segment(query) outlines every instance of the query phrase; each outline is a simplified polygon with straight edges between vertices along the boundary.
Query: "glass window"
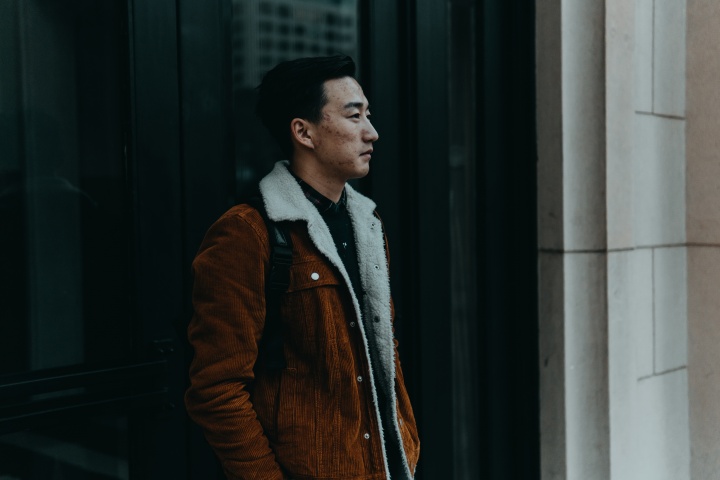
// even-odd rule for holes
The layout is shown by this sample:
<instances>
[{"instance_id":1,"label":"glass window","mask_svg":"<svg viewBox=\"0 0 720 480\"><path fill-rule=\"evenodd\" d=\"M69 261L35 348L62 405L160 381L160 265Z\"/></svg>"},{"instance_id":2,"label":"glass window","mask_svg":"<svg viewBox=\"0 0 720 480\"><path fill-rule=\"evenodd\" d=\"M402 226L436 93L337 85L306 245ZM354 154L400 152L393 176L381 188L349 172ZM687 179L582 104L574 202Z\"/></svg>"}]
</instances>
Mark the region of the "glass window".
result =
<instances>
[{"instance_id":1,"label":"glass window","mask_svg":"<svg viewBox=\"0 0 720 480\"><path fill-rule=\"evenodd\" d=\"M102 419L78 419L74 421L71 428L52 428L35 431L19 432L0 436L0 479L13 480L129 480L128 453L128 419Z\"/></svg>"},{"instance_id":2,"label":"glass window","mask_svg":"<svg viewBox=\"0 0 720 480\"><path fill-rule=\"evenodd\" d=\"M268 15L272 14L273 9L271 4L267 2L261 2L260 5L260 13ZM234 12L241 12L242 10L242 2L234 2L234 7L233 5Z\"/></svg>"},{"instance_id":3,"label":"glass window","mask_svg":"<svg viewBox=\"0 0 720 480\"><path fill-rule=\"evenodd\" d=\"M334 54L340 53L350 55L359 65L358 24L358 0L232 0L234 18L238 18L243 11L244 29L233 29L233 57L244 57L244 63L233 62L233 85L235 129L237 191L240 196L254 185L271 169L274 162L283 157L279 149L254 114L254 89L260 82L264 73L280 61L304 56Z\"/></svg>"},{"instance_id":4,"label":"glass window","mask_svg":"<svg viewBox=\"0 0 720 480\"><path fill-rule=\"evenodd\" d=\"M127 62L124 28L126 7L123 1L55 0L2 0L0 8L0 186L0 374L122 359L130 352L128 299L129 293L126 167L125 161Z\"/></svg>"},{"instance_id":5,"label":"glass window","mask_svg":"<svg viewBox=\"0 0 720 480\"><path fill-rule=\"evenodd\" d=\"M475 93L477 74L475 67L477 37L475 20L476 16L475 5L471 3L449 0L449 53L448 62L449 110L448 127L450 144L448 153L449 165L449 186L450 203L449 218L451 274L451 314L453 393L454 402L452 416L455 445L453 463L457 478L480 478L478 456L474 453L480 450L479 435L479 384L477 368L471 367L478 365L477 268L477 151L476 147L478 124Z\"/></svg>"}]
</instances>

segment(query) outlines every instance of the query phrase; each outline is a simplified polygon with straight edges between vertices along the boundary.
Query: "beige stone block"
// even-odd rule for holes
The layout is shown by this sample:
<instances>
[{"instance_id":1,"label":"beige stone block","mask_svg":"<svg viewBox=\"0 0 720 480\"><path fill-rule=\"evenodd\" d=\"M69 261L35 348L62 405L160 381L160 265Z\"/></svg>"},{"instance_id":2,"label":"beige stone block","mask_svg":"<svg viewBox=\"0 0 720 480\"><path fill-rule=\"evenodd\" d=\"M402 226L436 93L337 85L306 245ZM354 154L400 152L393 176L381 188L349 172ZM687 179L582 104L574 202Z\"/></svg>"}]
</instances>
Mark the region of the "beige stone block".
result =
<instances>
[{"instance_id":1,"label":"beige stone block","mask_svg":"<svg viewBox=\"0 0 720 480\"><path fill-rule=\"evenodd\" d=\"M620 333L616 336L610 336L609 341L611 347L628 343L632 348L616 350L617 356L611 355L611 359L621 365L622 374L630 376L634 383L638 378L654 374L654 337L653 312L653 263L652 252L649 248L630 251L612 252L608 254L608 319L610 326Z\"/></svg>"},{"instance_id":2,"label":"beige stone block","mask_svg":"<svg viewBox=\"0 0 720 480\"><path fill-rule=\"evenodd\" d=\"M635 133L635 152L633 164L633 181L634 187L633 204L635 220L635 240L638 246L648 246L680 244L685 242L685 154L684 121L640 114L636 114Z\"/></svg>"},{"instance_id":3,"label":"beige stone block","mask_svg":"<svg viewBox=\"0 0 720 480\"><path fill-rule=\"evenodd\" d=\"M634 23L635 38L634 47L634 91L635 95L634 102L635 111L652 112L653 102L653 0L635 0L634 4L635 8Z\"/></svg>"},{"instance_id":4,"label":"beige stone block","mask_svg":"<svg viewBox=\"0 0 720 480\"><path fill-rule=\"evenodd\" d=\"M564 317L564 255L559 253L540 253L539 258L539 340L540 386L540 432L541 476L543 480L564 480L566 476L565 393Z\"/></svg>"},{"instance_id":5,"label":"beige stone block","mask_svg":"<svg viewBox=\"0 0 720 480\"><path fill-rule=\"evenodd\" d=\"M688 365L690 432L691 452L691 473L693 479L707 479L716 478L720 468L720 290L720 247L688 247Z\"/></svg>"},{"instance_id":6,"label":"beige stone block","mask_svg":"<svg viewBox=\"0 0 720 480\"><path fill-rule=\"evenodd\" d=\"M633 108L634 94L633 55L635 6L625 0L606 0L606 133L607 141L606 176L607 193L606 197L607 211L607 249L632 248L634 245L633 229L634 221L632 199L632 173L634 114Z\"/></svg>"},{"instance_id":7,"label":"beige stone block","mask_svg":"<svg viewBox=\"0 0 720 480\"><path fill-rule=\"evenodd\" d=\"M607 304L607 266L605 254L574 253L565 255L564 314L566 441L567 463L567 479L605 480L610 477L609 450L608 343Z\"/></svg>"},{"instance_id":8,"label":"beige stone block","mask_svg":"<svg viewBox=\"0 0 720 480\"><path fill-rule=\"evenodd\" d=\"M654 248L653 259L655 330L655 372L661 372L685 366L687 362L687 249L684 247Z\"/></svg>"},{"instance_id":9,"label":"beige stone block","mask_svg":"<svg viewBox=\"0 0 720 480\"><path fill-rule=\"evenodd\" d=\"M669 480L690 480L689 460L690 456L688 413L688 391L687 372L683 369L641 380L638 385L637 402L635 406L636 418L636 443L634 450L636 464L632 469L636 479ZM712 477L692 477L696 478L714 478Z\"/></svg>"},{"instance_id":10,"label":"beige stone block","mask_svg":"<svg viewBox=\"0 0 720 480\"><path fill-rule=\"evenodd\" d=\"M687 5L687 169L687 237L689 242L720 245L720 152L720 53L720 2L704 0L688 0Z\"/></svg>"},{"instance_id":11,"label":"beige stone block","mask_svg":"<svg viewBox=\"0 0 720 480\"><path fill-rule=\"evenodd\" d=\"M661 376L647 376L652 373L653 331L652 319L653 303L653 280L662 290L666 275L682 272L683 248L663 248L653 270L653 252L648 249L626 252L609 253L608 268L609 365L611 453L611 476L612 480L659 479L688 479L689 451L687 409L687 383L684 370ZM638 377L644 378L638 383Z\"/></svg>"},{"instance_id":12,"label":"beige stone block","mask_svg":"<svg viewBox=\"0 0 720 480\"><path fill-rule=\"evenodd\" d=\"M638 476L637 452L638 436L636 404L638 378L652 374L653 369L652 266L652 253L650 248L632 251L612 252L608 254L608 304L609 340L608 353L609 371L611 480L636 480L643 477Z\"/></svg>"},{"instance_id":13,"label":"beige stone block","mask_svg":"<svg viewBox=\"0 0 720 480\"><path fill-rule=\"evenodd\" d=\"M685 0L654 0L654 40L653 57L654 61L653 78L653 112L658 114L685 117L685 65L686 43L686 5Z\"/></svg>"},{"instance_id":14,"label":"beige stone block","mask_svg":"<svg viewBox=\"0 0 720 480\"><path fill-rule=\"evenodd\" d=\"M564 242L566 250L600 250L606 247L606 192L605 77L605 47L604 2L587 2L563 1L562 6L562 74L563 157L563 196Z\"/></svg>"}]
</instances>

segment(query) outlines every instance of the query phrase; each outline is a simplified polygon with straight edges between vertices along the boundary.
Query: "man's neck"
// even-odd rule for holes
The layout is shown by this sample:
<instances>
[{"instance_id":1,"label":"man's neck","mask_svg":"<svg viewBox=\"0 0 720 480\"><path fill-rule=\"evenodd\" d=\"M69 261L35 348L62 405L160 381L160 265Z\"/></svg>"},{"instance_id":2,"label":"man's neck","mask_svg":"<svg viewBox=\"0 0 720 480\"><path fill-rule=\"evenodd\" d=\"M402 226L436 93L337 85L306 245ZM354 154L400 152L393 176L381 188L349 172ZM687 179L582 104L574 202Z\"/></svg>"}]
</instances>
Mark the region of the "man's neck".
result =
<instances>
[{"instance_id":1,"label":"man's neck","mask_svg":"<svg viewBox=\"0 0 720 480\"><path fill-rule=\"evenodd\" d=\"M290 165L292 172L301 179L322 195L336 203L340 200L343 191L345 187L345 182L343 182L328 178L319 175L311 169L303 167L301 162L293 161Z\"/></svg>"}]
</instances>

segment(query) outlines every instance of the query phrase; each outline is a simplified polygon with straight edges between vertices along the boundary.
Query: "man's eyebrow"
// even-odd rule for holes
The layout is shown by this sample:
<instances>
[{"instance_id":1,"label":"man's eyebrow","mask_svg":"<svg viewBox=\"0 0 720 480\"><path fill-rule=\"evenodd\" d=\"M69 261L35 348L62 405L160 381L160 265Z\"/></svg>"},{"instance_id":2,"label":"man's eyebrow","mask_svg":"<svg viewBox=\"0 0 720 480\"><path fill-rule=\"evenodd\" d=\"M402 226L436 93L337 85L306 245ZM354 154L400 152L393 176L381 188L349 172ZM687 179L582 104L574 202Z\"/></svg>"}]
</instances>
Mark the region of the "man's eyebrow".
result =
<instances>
[{"instance_id":1,"label":"man's eyebrow","mask_svg":"<svg viewBox=\"0 0 720 480\"><path fill-rule=\"evenodd\" d=\"M364 102L350 102L343 106L344 109L349 109L356 108L360 109L364 106ZM370 109L370 105L368 104L366 108L366 109Z\"/></svg>"}]
</instances>

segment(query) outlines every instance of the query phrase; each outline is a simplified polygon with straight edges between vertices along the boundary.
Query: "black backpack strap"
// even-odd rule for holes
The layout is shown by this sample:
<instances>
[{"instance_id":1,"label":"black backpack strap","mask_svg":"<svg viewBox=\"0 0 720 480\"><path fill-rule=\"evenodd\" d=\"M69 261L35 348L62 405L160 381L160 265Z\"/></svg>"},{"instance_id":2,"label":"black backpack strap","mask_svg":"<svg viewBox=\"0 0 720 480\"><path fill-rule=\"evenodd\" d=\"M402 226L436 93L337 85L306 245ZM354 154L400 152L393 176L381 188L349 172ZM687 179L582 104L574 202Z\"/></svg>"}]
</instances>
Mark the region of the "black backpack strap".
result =
<instances>
[{"instance_id":1,"label":"black backpack strap","mask_svg":"<svg viewBox=\"0 0 720 480\"><path fill-rule=\"evenodd\" d=\"M260 213L265 223L268 233L270 249L270 266L265 286L266 308L265 325L259 348L258 361L265 369L282 369L287 367L283 349L284 345L280 309L282 295L287 292L290 282L290 267L292 263L292 242L287 226L283 223L277 223L269 219L262 200L259 196L253 196L246 202Z\"/></svg>"}]
</instances>

